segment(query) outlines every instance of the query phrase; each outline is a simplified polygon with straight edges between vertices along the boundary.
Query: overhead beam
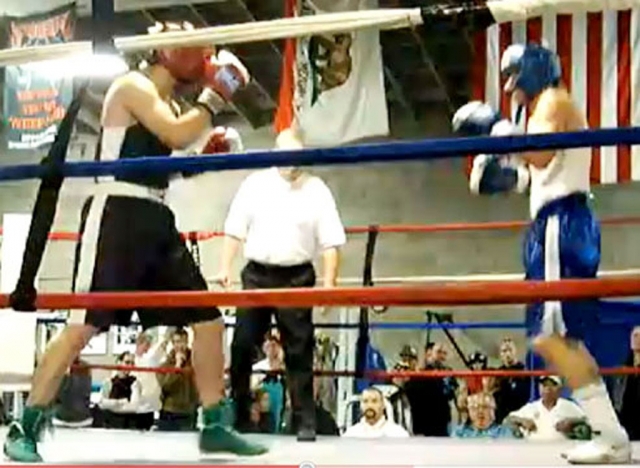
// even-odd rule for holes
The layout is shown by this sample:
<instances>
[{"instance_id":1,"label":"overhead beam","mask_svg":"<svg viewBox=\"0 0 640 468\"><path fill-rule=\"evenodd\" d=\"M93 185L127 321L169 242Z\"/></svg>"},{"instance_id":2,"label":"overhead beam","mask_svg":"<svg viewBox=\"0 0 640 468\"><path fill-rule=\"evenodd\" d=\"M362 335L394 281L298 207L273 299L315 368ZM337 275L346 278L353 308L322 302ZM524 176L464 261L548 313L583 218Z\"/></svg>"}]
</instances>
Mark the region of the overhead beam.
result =
<instances>
[{"instance_id":1,"label":"overhead beam","mask_svg":"<svg viewBox=\"0 0 640 468\"><path fill-rule=\"evenodd\" d=\"M421 59L428 68L436 81L439 88L444 94L446 97L446 102L448 109L452 114L455 110L446 85L440 74L436 68L434 63L425 45L423 40L415 29L411 29L410 33L414 39L418 47Z\"/></svg>"},{"instance_id":2,"label":"overhead beam","mask_svg":"<svg viewBox=\"0 0 640 468\"><path fill-rule=\"evenodd\" d=\"M256 19L243 0L231 0L244 11L246 16L251 22L255 22ZM264 87L258 80L255 80L255 85L259 88L261 92L268 96L270 103L273 105L274 109L277 105L273 97ZM278 48L274 45L272 41L269 41L268 43L270 47L276 54L279 60L279 63L281 63L283 58Z\"/></svg>"},{"instance_id":3,"label":"overhead beam","mask_svg":"<svg viewBox=\"0 0 640 468\"><path fill-rule=\"evenodd\" d=\"M251 21L255 22L256 20L255 16L253 14L246 5L245 0L233 0L238 6L244 10L247 16L250 20ZM268 42L270 46L278 56L281 60L282 59L282 55L279 49L274 45L272 41Z\"/></svg>"},{"instance_id":4,"label":"overhead beam","mask_svg":"<svg viewBox=\"0 0 640 468\"><path fill-rule=\"evenodd\" d=\"M412 116L414 120L418 120L418 116L415 108L413 107L403 91L403 88L399 81L395 75L388 66L385 65L383 68L384 74L391 88L391 92L403 109Z\"/></svg>"}]
</instances>

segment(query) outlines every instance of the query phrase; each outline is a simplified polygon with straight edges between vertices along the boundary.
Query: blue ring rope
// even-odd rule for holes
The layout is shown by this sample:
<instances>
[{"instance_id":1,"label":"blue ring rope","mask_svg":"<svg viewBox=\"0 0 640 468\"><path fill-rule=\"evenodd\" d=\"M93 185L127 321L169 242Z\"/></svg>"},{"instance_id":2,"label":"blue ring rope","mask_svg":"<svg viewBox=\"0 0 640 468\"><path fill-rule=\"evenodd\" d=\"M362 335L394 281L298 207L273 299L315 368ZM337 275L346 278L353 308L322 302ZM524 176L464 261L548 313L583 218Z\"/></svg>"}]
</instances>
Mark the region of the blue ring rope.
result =
<instances>
[{"instance_id":1,"label":"blue ring rope","mask_svg":"<svg viewBox=\"0 0 640 468\"><path fill-rule=\"evenodd\" d=\"M544 150L570 148L627 145L640 144L640 126L610 129L588 130L573 132L497 137L451 138L369 144L326 148L315 148L292 151L259 151L235 154L182 157L148 157L110 161L66 163L63 167L63 175L68 178L91 177L111 175L121 176L133 173L157 174L178 173L184 171L197 172L263 168L275 166L302 166L394 162L462 157L472 154L502 154L532 150ZM0 181L42 178L45 168L38 164L6 166L0 169Z\"/></svg>"},{"instance_id":2,"label":"blue ring rope","mask_svg":"<svg viewBox=\"0 0 640 468\"><path fill-rule=\"evenodd\" d=\"M369 329L404 330L447 329L525 329L526 325L522 322L498 322L444 323L440 324L436 323L425 323L379 322L379 323L369 323ZM358 323L343 324L339 323L319 323L314 325L316 329L358 329ZM38 318L36 322L44 324L66 324L67 320L63 318ZM235 324L226 324L226 327L233 328Z\"/></svg>"}]
</instances>

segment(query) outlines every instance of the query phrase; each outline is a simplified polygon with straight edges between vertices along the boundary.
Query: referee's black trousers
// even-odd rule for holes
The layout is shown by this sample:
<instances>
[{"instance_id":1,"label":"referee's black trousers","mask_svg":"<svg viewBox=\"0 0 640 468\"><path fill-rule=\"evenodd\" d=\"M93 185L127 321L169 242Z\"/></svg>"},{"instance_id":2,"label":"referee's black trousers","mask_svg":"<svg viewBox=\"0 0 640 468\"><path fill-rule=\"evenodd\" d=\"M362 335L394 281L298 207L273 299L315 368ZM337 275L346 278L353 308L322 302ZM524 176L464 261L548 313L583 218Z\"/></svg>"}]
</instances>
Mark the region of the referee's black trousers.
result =
<instances>
[{"instance_id":1,"label":"referee's black trousers","mask_svg":"<svg viewBox=\"0 0 640 468\"><path fill-rule=\"evenodd\" d=\"M313 358L315 343L312 316L312 308L285 308L262 307L258 308L239 308L236 313L236 322L231 349L231 368L230 372L232 393L237 413L236 426L240 430L248 427L251 403L250 380L253 363L270 327L272 314L275 315L283 347L286 372L286 385L290 395L293 414L292 426L295 432L301 427L315 428L315 410L313 394ZM316 281L315 272L312 263L284 267L262 264L250 261L241 272L242 289L314 287Z\"/></svg>"}]
</instances>

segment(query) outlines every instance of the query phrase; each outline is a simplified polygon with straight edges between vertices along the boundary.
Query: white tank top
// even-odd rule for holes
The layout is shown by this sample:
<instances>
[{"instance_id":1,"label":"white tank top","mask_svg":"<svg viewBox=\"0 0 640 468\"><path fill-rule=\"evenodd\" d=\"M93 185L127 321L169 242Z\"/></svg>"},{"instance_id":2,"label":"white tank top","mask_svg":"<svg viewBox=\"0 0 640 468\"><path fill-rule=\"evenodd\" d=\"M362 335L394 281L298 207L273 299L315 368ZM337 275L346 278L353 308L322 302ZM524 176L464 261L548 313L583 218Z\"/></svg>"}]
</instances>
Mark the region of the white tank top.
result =
<instances>
[{"instance_id":1,"label":"white tank top","mask_svg":"<svg viewBox=\"0 0 640 468\"><path fill-rule=\"evenodd\" d=\"M541 170L529 165L531 182L530 189L530 210L531 218L534 219L541 208L548 203L571 194L580 192L589 193L590 187L591 148L576 148L574 149L560 150L546 167Z\"/></svg>"}]
</instances>

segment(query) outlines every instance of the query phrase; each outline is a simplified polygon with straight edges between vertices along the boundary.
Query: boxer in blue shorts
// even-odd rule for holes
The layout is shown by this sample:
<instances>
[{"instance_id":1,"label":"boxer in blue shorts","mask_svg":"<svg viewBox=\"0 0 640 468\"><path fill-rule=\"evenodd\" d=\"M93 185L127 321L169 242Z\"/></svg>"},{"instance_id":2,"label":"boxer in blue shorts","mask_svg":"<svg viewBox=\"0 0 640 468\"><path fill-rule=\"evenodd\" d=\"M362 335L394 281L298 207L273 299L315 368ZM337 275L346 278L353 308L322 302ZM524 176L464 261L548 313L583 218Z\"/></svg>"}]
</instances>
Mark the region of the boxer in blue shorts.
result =
<instances>
[{"instance_id":1,"label":"boxer in blue shorts","mask_svg":"<svg viewBox=\"0 0 640 468\"><path fill-rule=\"evenodd\" d=\"M508 155L479 155L475 157L470 178L471 192L483 195L513 192L522 193L529 189L531 223L524 239L524 265L527 280L558 280L564 278L593 278L597 275L600 259L600 226L589 206L591 148L540 151ZM630 463L631 451L628 437L618 420L594 359L581 341L596 301L578 301L568 302L548 301L528 306L527 315L530 327L535 335L533 347L543 359L565 378L575 400L582 406L597 437L569 451L565 456L570 463L585 464ZM506 49L501 60L501 72L506 79L505 90L518 105L517 121L526 105L531 113L526 128L527 133L548 133L587 129L586 119L561 82L561 69L557 55L545 47L534 44L514 44ZM519 133L515 124L503 118L486 103L473 101L460 108L453 117L453 130L460 134L505 136Z\"/></svg>"}]
</instances>

